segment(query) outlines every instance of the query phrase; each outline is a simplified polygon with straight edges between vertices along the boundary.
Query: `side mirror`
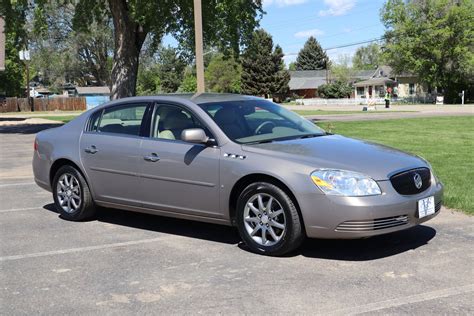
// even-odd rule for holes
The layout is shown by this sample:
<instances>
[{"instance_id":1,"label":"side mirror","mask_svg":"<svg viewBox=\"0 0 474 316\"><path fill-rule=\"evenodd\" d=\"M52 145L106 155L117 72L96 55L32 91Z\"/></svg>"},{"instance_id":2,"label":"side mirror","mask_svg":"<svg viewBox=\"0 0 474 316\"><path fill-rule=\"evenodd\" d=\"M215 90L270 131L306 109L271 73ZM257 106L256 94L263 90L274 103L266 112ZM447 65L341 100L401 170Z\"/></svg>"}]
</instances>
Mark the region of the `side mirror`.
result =
<instances>
[{"instance_id":1,"label":"side mirror","mask_svg":"<svg viewBox=\"0 0 474 316\"><path fill-rule=\"evenodd\" d=\"M209 141L209 137L207 137L204 130L200 128L192 128L190 129L186 129L182 131L181 136L181 140L187 142L194 143L205 144Z\"/></svg>"}]
</instances>

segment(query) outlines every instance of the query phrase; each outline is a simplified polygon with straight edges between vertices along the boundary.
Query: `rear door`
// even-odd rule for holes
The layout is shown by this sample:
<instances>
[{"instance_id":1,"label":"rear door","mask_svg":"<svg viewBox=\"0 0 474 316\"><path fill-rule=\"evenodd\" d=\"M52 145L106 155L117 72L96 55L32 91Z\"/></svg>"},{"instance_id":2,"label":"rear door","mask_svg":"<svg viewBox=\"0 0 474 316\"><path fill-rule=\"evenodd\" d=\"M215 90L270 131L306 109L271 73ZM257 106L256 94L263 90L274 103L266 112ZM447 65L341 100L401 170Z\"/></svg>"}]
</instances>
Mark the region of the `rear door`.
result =
<instances>
[{"instance_id":1,"label":"rear door","mask_svg":"<svg viewBox=\"0 0 474 316\"><path fill-rule=\"evenodd\" d=\"M95 195L96 200L112 203L130 205L139 205L138 196L139 179L138 174L138 162L141 157L139 151L143 129L145 125L142 121L146 117L145 113L149 108L149 103L129 103L107 108L92 115L88 128L82 135L80 145L81 160Z\"/></svg>"},{"instance_id":2,"label":"rear door","mask_svg":"<svg viewBox=\"0 0 474 316\"><path fill-rule=\"evenodd\" d=\"M193 128L203 128L212 139L210 133L197 117L184 107L173 105L162 104L157 106L152 116L151 138L143 139L140 150L141 199L145 207L189 215L222 218L222 214L219 210L219 169L220 149L216 146L208 146L201 144L188 143L181 140L181 133L184 129Z\"/></svg>"}]
</instances>

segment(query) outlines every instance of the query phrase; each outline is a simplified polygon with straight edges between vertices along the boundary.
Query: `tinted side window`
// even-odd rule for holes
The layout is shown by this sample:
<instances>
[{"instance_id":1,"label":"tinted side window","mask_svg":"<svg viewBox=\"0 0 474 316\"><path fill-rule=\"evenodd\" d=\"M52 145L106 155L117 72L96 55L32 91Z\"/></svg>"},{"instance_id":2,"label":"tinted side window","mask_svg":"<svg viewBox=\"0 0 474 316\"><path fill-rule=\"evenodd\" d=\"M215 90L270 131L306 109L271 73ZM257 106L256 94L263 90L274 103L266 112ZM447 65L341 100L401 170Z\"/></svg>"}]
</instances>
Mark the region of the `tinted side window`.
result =
<instances>
[{"instance_id":1,"label":"tinted side window","mask_svg":"<svg viewBox=\"0 0 474 316\"><path fill-rule=\"evenodd\" d=\"M140 133L140 129L142 121L147 105L145 104L138 104L136 105L128 105L117 107L110 108L105 110L100 122L98 129L99 132L103 132L121 134L133 135L138 136Z\"/></svg>"}]
</instances>

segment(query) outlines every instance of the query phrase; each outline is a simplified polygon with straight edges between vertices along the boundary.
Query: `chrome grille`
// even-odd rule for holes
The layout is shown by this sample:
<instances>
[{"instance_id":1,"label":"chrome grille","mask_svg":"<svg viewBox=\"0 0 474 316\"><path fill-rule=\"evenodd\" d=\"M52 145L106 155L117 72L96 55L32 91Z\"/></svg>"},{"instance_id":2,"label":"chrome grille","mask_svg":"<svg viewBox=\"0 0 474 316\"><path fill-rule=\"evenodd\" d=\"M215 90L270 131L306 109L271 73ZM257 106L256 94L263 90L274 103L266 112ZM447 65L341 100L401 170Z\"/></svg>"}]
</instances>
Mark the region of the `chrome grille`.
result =
<instances>
[{"instance_id":1,"label":"chrome grille","mask_svg":"<svg viewBox=\"0 0 474 316\"><path fill-rule=\"evenodd\" d=\"M430 187L431 183L431 171L427 168L419 168L402 172L395 175L390 178L390 180L394 188L399 194L406 195L412 195L420 193L424 191ZM414 179L415 175L419 176L421 180L421 187L417 188Z\"/></svg>"},{"instance_id":2,"label":"chrome grille","mask_svg":"<svg viewBox=\"0 0 474 316\"><path fill-rule=\"evenodd\" d=\"M337 226L336 231L358 232L379 230L404 225L408 223L408 215L402 215L398 216L390 217L376 219L372 220L363 220L347 221L342 223Z\"/></svg>"}]
</instances>

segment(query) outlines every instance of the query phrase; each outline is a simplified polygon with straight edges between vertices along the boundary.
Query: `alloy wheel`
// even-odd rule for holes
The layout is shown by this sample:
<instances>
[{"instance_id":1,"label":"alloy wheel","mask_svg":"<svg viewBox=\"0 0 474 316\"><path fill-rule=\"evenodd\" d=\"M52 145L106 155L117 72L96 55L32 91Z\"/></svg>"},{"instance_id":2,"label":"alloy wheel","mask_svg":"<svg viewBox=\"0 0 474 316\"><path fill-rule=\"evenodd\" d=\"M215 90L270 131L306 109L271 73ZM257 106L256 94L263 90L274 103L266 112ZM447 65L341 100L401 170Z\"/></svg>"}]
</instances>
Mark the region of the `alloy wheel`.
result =
<instances>
[{"instance_id":1,"label":"alloy wheel","mask_svg":"<svg viewBox=\"0 0 474 316\"><path fill-rule=\"evenodd\" d=\"M78 179L73 175L69 173L63 173L60 177L57 183L56 191L57 199L61 207L65 212L69 213L73 213L79 209L81 205L81 188Z\"/></svg>"},{"instance_id":2,"label":"alloy wheel","mask_svg":"<svg viewBox=\"0 0 474 316\"><path fill-rule=\"evenodd\" d=\"M272 246L279 242L286 232L286 220L284 211L279 201L272 196L266 193L259 193L252 196L246 203L243 214L245 228L250 237L257 243L264 246Z\"/></svg>"}]
</instances>

